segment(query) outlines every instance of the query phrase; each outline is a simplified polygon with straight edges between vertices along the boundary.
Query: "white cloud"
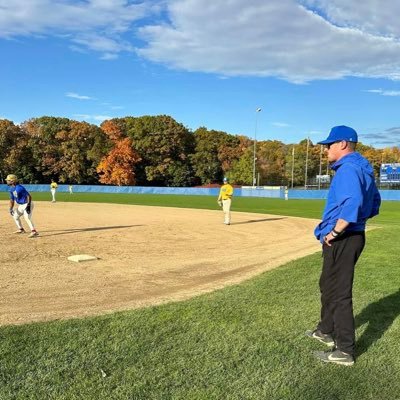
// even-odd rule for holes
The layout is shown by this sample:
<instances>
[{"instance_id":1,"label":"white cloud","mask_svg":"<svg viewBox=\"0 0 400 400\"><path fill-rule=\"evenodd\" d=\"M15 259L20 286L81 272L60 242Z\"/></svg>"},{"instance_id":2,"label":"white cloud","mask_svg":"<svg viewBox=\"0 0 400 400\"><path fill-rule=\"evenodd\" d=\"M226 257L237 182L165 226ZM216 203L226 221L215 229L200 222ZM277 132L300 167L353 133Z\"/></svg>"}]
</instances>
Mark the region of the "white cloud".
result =
<instances>
[{"instance_id":1,"label":"white cloud","mask_svg":"<svg viewBox=\"0 0 400 400\"><path fill-rule=\"evenodd\" d=\"M108 120L113 118L113 117L106 115L100 115L82 114L74 114L73 116L81 120L90 121L103 122L104 120Z\"/></svg>"},{"instance_id":2,"label":"white cloud","mask_svg":"<svg viewBox=\"0 0 400 400\"><path fill-rule=\"evenodd\" d=\"M393 0L366 0L362 2L350 0L254 0L246 2L242 0L144 0L137 2L129 0L28 0L0 0L0 38L11 38L33 35L44 37L52 35L63 36L73 51L92 51L100 53L103 60L113 60L122 52L138 52L142 57L171 67L188 71L197 71L215 74L219 77L242 76L276 77L297 83L302 83L317 79L338 79L348 76L385 78L400 81L400 25L397 20L400 13L400 1ZM141 48L137 48L138 39L145 41Z\"/></svg>"},{"instance_id":3,"label":"white cloud","mask_svg":"<svg viewBox=\"0 0 400 400\"><path fill-rule=\"evenodd\" d=\"M92 119L99 122L103 122L101 121L112 119L113 117L106 115L94 115L93 114Z\"/></svg>"},{"instance_id":4,"label":"white cloud","mask_svg":"<svg viewBox=\"0 0 400 400\"><path fill-rule=\"evenodd\" d=\"M279 122L272 122L272 125L276 127L281 127L283 128L292 126L290 124Z\"/></svg>"},{"instance_id":5,"label":"white cloud","mask_svg":"<svg viewBox=\"0 0 400 400\"><path fill-rule=\"evenodd\" d=\"M131 45L124 42L120 37L125 33L133 29L134 23L152 12L153 8L152 2L133 3L127 0L99 0L77 1L55 0L31 0L27 1L13 0L0 0L0 38L10 38L20 36L39 35L44 36L66 34L75 45L74 49L77 50L81 46L97 51L106 53L105 59L110 59L110 54L131 49Z\"/></svg>"},{"instance_id":6,"label":"white cloud","mask_svg":"<svg viewBox=\"0 0 400 400\"><path fill-rule=\"evenodd\" d=\"M385 130L372 133L362 134L359 135L361 141L366 141L377 147L385 147L400 146L400 127L393 127Z\"/></svg>"},{"instance_id":7,"label":"white cloud","mask_svg":"<svg viewBox=\"0 0 400 400\"><path fill-rule=\"evenodd\" d=\"M67 98L68 97L80 100L94 100L94 98L84 95L80 95L76 93L72 92L68 92L65 94Z\"/></svg>"},{"instance_id":8,"label":"white cloud","mask_svg":"<svg viewBox=\"0 0 400 400\"><path fill-rule=\"evenodd\" d=\"M400 91L392 90L373 89L372 89L370 90L366 90L366 92L379 94L385 96L389 96L393 97L400 96Z\"/></svg>"},{"instance_id":9,"label":"white cloud","mask_svg":"<svg viewBox=\"0 0 400 400\"><path fill-rule=\"evenodd\" d=\"M335 79L347 76L372 77L383 77L393 79L400 79L400 39L375 34L370 30L364 32L359 24L339 26L323 16L328 2L318 1L319 10L312 10L305 8L304 4L309 7L313 1L277 0L254 0L245 3L241 0L220 1L188 0L169 0L168 5L168 15L171 22L145 26L140 29L141 36L149 44L138 51L141 55L154 61L164 63L171 67L192 71L200 71L233 76L238 75L273 76L300 83L316 79ZM397 10L397 0L386 0L385 7L393 12ZM354 11L359 2L349 0ZM375 1L376 8L379 2Z\"/></svg>"},{"instance_id":10,"label":"white cloud","mask_svg":"<svg viewBox=\"0 0 400 400\"><path fill-rule=\"evenodd\" d=\"M303 0L302 3L307 6L316 11L321 11L326 18L332 23L338 26L356 28L374 35L383 36L395 37L399 38L400 34L400 26L398 22L398 16L400 13L400 2L397 0L370 0L357 1L345 0Z\"/></svg>"}]
</instances>

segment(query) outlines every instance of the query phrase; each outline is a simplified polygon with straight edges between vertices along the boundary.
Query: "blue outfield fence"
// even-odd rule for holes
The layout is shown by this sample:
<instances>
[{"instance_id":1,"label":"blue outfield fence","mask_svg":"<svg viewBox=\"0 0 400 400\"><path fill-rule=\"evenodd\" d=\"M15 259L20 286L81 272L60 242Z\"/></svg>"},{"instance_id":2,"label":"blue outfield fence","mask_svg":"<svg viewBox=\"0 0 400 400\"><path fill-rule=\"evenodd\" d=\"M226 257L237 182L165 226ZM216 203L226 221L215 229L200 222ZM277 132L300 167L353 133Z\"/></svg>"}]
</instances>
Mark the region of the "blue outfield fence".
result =
<instances>
[{"instance_id":1,"label":"blue outfield fence","mask_svg":"<svg viewBox=\"0 0 400 400\"><path fill-rule=\"evenodd\" d=\"M107 193L130 194L152 194L185 195L195 195L218 196L219 192L219 188L203 188L151 187L129 186L112 186L90 185L73 185L73 193ZM254 188L246 187L234 189L234 197L254 197L277 198L283 199L285 191L283 187L258 187ZM328 190L305 190L289 189L288 194L288 199L327 199ZM380 190L382 200L400 201L400 190ZM49 184L23 184L29 192L50 192ZM69 193L69 185L59 185L57 191ZM7 185L1 183L0 191L3 192L9 191Z\"/></svg>"}]
</instances>

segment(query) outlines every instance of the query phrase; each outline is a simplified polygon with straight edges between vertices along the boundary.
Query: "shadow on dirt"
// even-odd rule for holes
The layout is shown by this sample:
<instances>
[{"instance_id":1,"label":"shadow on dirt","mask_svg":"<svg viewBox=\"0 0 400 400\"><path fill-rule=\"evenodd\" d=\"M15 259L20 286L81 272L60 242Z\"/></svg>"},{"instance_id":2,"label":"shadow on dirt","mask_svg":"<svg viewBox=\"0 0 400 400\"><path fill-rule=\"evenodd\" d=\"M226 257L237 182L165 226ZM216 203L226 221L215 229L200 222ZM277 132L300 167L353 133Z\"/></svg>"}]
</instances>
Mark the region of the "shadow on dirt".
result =
<instances>
[{"instance_id":1,"label":"shadow on dirt","mask_svg":"<svg viewBox=\"0 0 400 400\"><path fill-rule=\"evenodd\" d=\"M121 225L119 226L110 226L81 228L62 230L45 231L41 231L40 234L41 237L45 237L61 235L78 233L83 232L87 232L98 231L116 229L123 229L127 228L145 226L143 225Z\"/></svg>"},{"instance_id":2,"label":"shadow on dirt","mask_svg":"<svg viewBox=\"0 0 400 400\"><path fill-rule=\"evenodd\" d=\"M288 218L286 217L281 217L277 218L269 218L253 220L246 221L240 222L231 223L231 225L237 225L253 223L263 222L279 220Z\"/></svg>"}]
</instances>

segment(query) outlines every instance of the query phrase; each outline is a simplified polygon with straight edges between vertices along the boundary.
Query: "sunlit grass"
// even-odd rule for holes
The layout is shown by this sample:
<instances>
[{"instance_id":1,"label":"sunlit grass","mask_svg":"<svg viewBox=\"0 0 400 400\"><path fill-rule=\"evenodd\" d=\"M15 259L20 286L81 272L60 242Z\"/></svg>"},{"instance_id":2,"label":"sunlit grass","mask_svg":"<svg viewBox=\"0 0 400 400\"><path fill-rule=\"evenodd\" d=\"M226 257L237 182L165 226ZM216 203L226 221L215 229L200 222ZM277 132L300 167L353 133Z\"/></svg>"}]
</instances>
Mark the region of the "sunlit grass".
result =
<instances>
[{"instance_id":1,"label":"sunlit grass","mask_svg":"<svg viewBox=\"0 0 400 400\"><path fill-rule=\"evenodd\" d=\"M351 368L320 363L312 357L312 351L322 347L304 336L304 331L315 326L319 313L318 281L321 265L321 254L316 254L300 259L241 284L183 302L92 318L0 328L0 399L261 399L325 400L342 399L382 400L399 398L400 384L399 338L400 334L400 267L398 263L400 203L384 202L380 216L370 221L381 227L368 233L367 246L357 266L354 289L354 303L357 327L357 363ZM216 208L215 198L205 196L118 195L76 194L73 201L98 201L180 207ZM320 201L238 198L234 201L234 210L319 218L324 203ZM221 261L229 263L229 254L221 254ZM64 199L60 192L59 201L69 201L69 195ZM45 200L49 196L41 198L38 193L35 200Z\"/></svg>"}]
</instances>

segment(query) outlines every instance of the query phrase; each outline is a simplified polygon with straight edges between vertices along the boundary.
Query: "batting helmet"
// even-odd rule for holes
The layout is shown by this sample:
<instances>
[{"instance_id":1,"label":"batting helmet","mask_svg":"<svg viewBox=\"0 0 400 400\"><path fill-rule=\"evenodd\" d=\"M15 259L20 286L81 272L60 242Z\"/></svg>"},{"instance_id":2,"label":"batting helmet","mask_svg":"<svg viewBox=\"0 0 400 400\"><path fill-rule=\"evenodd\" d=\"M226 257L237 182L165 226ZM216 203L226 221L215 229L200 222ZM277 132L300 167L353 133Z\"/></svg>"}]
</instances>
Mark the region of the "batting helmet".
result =
<instances>
[{"instance_id":1,"label":"batting helmet","mask_svg":"<svg viewBox=\"0 0 400 400\"><path fill-rule=\"evenodd\" d=\"M12 184L17 182L18 181L17 176L13 174L9 174L8 176L7 174L6 181L8 183L12 183Z\"/></svg>"}]
</instances>

